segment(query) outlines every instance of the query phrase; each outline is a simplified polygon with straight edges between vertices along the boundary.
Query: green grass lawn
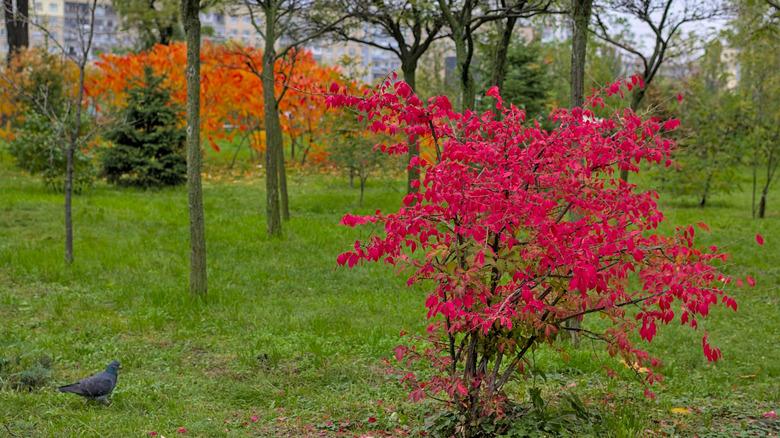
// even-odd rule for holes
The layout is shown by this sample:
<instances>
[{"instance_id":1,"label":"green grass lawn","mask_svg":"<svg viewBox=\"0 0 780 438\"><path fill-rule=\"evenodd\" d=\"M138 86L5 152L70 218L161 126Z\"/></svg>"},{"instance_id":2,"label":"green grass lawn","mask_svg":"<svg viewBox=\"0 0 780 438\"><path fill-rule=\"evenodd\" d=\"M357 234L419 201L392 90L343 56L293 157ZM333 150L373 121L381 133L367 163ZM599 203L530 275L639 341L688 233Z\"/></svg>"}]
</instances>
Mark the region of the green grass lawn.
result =
<instances>
[{"instance_id":1,"label":"green grass lawn","mask_svg":"<svg viewBox=\"0 0 780 438\"><path fill-rule=\"evenodd\" d=\"M405 402L405 393L385 371L382 359L391 355L401 329L420 333L424 326L424 289L411 289L387 267L375 265L352 270L336 269L335 256L368 231L337 226L343 212L391 210L399 203L403 187L398 181L375 181L368 186L364 208L356 207L357 193L338 177L290 173L292 217L281 239L268 239L265 234L263 185L260 179L207 180L204 190L208 239L209 295L205 302L191 299L187 294L188 240L186 197L183 188L148 192L110 188L102 184L74 200L75 264L68 269L63 264L62 196L45 191L39 181L15 172L5 157L0 168L0 436L144 436L152 430L169 437L184 426L190 436L300 436L335 433L340 426L349 435L402 428L412 433L422 425L426 407ZM628 379L607 379L602 368L609 360L598 345L584 343L564 362L542 348L535 355L548 380L540 383L551 400L571 387L597 416L587 434L620 436L661 435L765 436L780 431L779 422L761 419L763 413L780 406L780 195L769 199L770 217L760 221L750 219L749 194L745 191L717 198L704 210L678 202L665 204L670 225L705 221L713 233L700 235L701 244L718 244L732 254L730 273L755 275L759 286L737 291L739 313L719 309L702 324L725 357L714 366L701 354L700 334L674 326L666 327L648 349L665 359L665 380L655 401L643 399L641 387ZM96 405L56 391L56 387L103 368L113 358L123 363L111 406ZM32 391L14 389L13 381L43 357L51 358L51 374L44 385ZM767 244L758 248L753 239L756 232L764 234ZM686 408L688 413L672 413L671 408Z\"/></svg>"}]
</instances>

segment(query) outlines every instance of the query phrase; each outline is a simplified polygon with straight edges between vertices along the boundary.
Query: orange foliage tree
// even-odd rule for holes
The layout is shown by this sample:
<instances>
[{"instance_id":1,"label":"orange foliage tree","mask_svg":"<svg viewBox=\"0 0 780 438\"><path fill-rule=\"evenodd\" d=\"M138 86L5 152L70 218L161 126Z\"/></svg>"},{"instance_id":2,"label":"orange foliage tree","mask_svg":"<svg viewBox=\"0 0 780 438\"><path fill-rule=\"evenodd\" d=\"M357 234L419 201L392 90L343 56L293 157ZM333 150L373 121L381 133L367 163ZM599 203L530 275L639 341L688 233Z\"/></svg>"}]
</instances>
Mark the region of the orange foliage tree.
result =
<instances>
[{"instance_id":1,"label":"orange foliage tree","mask_svg":"<svg viewBox=\"0 0 780 438\"><path fill-rule=\"evenodd\" d=\"M201 54L201 133L215 151L219 151L218 141L233 141L237 135L247 135L256 151L264 151L262 85L261 80L262 50L230 43L224 45L204 44ZM297 147L302 147L302 163L311 146L319 143L329 130L326 122L323 92L334 82L349 88L357 87L347 83L337 68L318 65L309 51L299 50L278 61L276 79L277 95L283 95L280 105L282 129L289 136L293 158ZM163 76L175 102L184 105L186 98L186 80L183 67L186 60L186 47L181 43L158 45L145 52L120 55L105 54L96 62L97 72L88 78L87 93L99 112L108 107L116 108L124 105L126 89L131 82L142 75L144 66L151 66L155 74ZM324 154L318 153L308 158L324 159Z\"/></svg>"}]
</instances>

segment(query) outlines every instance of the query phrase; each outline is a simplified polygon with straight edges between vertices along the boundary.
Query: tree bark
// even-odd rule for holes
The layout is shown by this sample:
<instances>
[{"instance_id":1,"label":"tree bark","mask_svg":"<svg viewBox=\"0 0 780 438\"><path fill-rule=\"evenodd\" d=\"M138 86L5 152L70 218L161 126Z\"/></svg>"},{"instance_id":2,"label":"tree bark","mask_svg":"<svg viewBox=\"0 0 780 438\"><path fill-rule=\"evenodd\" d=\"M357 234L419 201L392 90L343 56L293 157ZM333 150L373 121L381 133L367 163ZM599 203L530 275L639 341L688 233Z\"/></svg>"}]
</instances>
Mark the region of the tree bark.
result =
<instances>
[{"instance_id":1,"label":"tree bark","mask_svg":"<svg viewBox=\"0 0 780 438\"><path fill-rule=\"evenodd\" d=\"M187 180L190 232L190 293L197 296L205 296L207 292L205 226L201 179L200 120L200 58L201 26L199 16L200 9L199 0L182 0L181 6L183 23L186 36L187 54L186 68L187 88L186 122L187 162Z\"/></svg>"},{"instance_id":2,"label":"tree bark","mask_svg":"<svg viewBox=\"0 0 780 438\"><path fill-rule=\"evenodd\" d=\"M476 95L476 88L474 80L470 70L474 49L470 26L474 4L471 0L466 0L467 2L458 13L450 9L452 7L444 0L438 0L439 8L449 26L451 33L451 38L455 46L457 68L460 79L460 84L461 92L459 106L459 110L473 109L475 105Z\"/></svg>"},{"instance_id":3,"label":"tree bark","mask_svg":"<svg viewBox=\"0 0 780 438\"><path fill-rule=\"evenodd\" d=\"M471 61L473 56L473 48L469 49L466 41L456 42L456 55L458 71L460 78L461 97L460 104L460 110L463 111L474 108L476 100L476 87L473 76L470 70Z\"/></svg>"},{"instance_id":4,"label":"tree bark","mask_svg":"<svg viewBox=\"0 0 780 438\"><path fill-rule=\"evenodd\" d=\"M416 92L416 72L418 59L406 59L402 64L402 72L404 77L404 81ZM413 166L407 169L407 193L413 193L418 191L418 188L412 185L412 181L419 181L420 177L420 170L419 166ZM410 142L409 146L407 163L411 161L413 157L419 156L420 151L419 144L416 138L414 141ZM361 192L361 200L362 198L362 190Z\"/></svg>"},{"instance_id":5,"label":"tree bark","mask_svg":"<svg viewBox=\"0 0 780 438\"><path fill-rule=\"evenodd\" d=\"M28 0L16 0L14 5L14 0L3 0L5 25L8 48L7 55L7 63L10 63L14 55L24 48L29 47L29 4Z\"/></svg>"},{"instance_id":6,"label":"tree bark","mask_svg":"<svg viewBox=\"0 0 780 438\"><path fill-rule=\"evenodd\" d=\"M592 0L572 0L572 21L573 27L571 57L570 94L570 104L571 108L582 107L584 103L584 89L588 34L588 27L590 22L592 9ZM578 346L580 341L580 337L577 329L581 328L581 321L576 318L565 321L566 326L575 330L570 330L571 339L574 346ZM580 218L572 215L575 220Z\"/></svg>"},{"instance_id":7,"label":"tree bark","mask_svg":"<svg viewBox=\"0 0 780 438\"><path fill-rule=\"evenodd\" d=\"M706 206L707 200L711 186L712 178L713 180L714 175L711 171L707 177L700 201L699 205L702 209Z\"/></svg>"},{"instance_id":8,"label":"tree bark","mask_svg":"<svg viewBox=\"0 0 780 438\"><path fill-rule=\"evenodd\" d=\"M284 154L283 143L281 143L279 148L277 148L279 182L281 215L282 219L286 221L290 219L289 204L286 175L285 159Z\"/></svg>"},{"instance_id":9,"label":"tree bark","mask_svg":"<svg viewBox=\"0 0 780 438\"><path fill-rule=\"evenodd\" d=\"M74 124L67 147L65 151L66 159L66 172L64 188L65 244L65 261L67 265L72 264L74 259L73 242L72 202L73 186L74 164L74 156L81 134L82 103L85 91L85 77L86 67L94 35L95 10L97 0L93 0L91 4L88 32L85 40L83 34L80 35L82 44L80 56L77 60L79 71L78 83L79 85L75 103L75 115Z\"/></svg>"},{"instance_id":10,"label":"tree bark","mask_svg":"<svg viewBox=\"0 0 780 438\"><path fill-rule=\"evenodd\" d=\"M588 34L588 30L592 9L592 0L572 0L573 35L572 40L571 69L571 107L581 107L584 102L584 84Z\"/></svg>"},{"instance_id":11,"label":"tree bark","mask_svg":"<svg viewBox=\"0 0 780 438\"><path fill-rule=\"evenodd\" d=\"M274 2L269 2L264 7L265 29L265 47L263 55L262 80L263 89L264 121L266 132L266 201L267 231L270 236L280 236L282 230L279 187L280 177L278 151L281 147L282 139L277 100L275 94L275 69L276 51L274 45L276 41L275 25L276 19L276 10Z\"/></svg>"},{"instance_id":12,"label":"tree bark","mask_svg":"<svg viewBox=\"0 0 780 438\"><path fill-rule=\"evenodd\" d=\"M500 25L500 39L495 48L492 73L491 74L491 82L501 90L506 76L507 60L508 53L517 20L517 17L512 16L506 18L506 22Z\"/></svg>"},{"instance_id":13,"label":"tree bark","mask_svg":"<svg viewBox=\"0 0 780 438\"><path fill-rule=\"evenodd\" d=\"M366 184L367 177L366 177L362 175L360 177L360 187L359 206L361 206L362 208L364 198L365 182Z\"/></svg>"}]
</instances>

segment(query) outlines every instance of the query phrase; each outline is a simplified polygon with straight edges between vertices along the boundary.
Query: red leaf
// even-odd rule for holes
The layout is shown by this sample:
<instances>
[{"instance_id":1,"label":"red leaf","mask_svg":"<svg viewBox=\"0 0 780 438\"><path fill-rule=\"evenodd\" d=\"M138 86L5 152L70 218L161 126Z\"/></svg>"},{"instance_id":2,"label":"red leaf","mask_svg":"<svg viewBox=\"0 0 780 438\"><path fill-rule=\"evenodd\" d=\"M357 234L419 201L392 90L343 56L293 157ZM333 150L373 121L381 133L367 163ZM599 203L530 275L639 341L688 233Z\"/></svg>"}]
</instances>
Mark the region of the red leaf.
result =
<instances>
[{"instance_id":1,"label":"red leaf","mask_svg":"<svg viewBox=\"0 0 780 438\"><path fill-rule=\"evenodd\" d=\"M680 123L679 119L669 119L664 123L663 128L666 131L671 131L677 128L680 124Z\"/></svg>"},{"instance_id":2,"label":"red leaf","mask_svg":"<svg viewBox=\"0 0 780 438\"><path fill-rule=\"evenodd\" d=\"M764 244L764 239L762 235L758 233L755 236L756 241L758 245L763 246Z\"/></svg>"}]
</instances>

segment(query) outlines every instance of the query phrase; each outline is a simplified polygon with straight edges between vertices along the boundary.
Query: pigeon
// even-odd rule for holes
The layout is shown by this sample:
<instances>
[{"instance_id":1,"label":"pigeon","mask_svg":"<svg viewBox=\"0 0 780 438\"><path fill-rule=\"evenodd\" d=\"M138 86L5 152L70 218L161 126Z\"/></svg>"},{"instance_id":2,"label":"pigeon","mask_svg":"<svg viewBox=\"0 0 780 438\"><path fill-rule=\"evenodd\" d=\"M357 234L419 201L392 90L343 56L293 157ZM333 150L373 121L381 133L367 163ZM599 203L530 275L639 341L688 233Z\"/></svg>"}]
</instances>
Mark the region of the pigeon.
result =
<instances>
[{"instance_id":1,"label":"pigeon","mask_svg":"<svg viewBox=\"0 0 780 438\"><path fill-rule=\"evenodd\" d=\"M107 367L105 371L98 373L72 384L59 387L59 391L65 393L71 393L104 403L108 403L108 398L114 389L117 383L118 371L120 367L120 363L114 359Z\"/></svg>"}]
</instances>

